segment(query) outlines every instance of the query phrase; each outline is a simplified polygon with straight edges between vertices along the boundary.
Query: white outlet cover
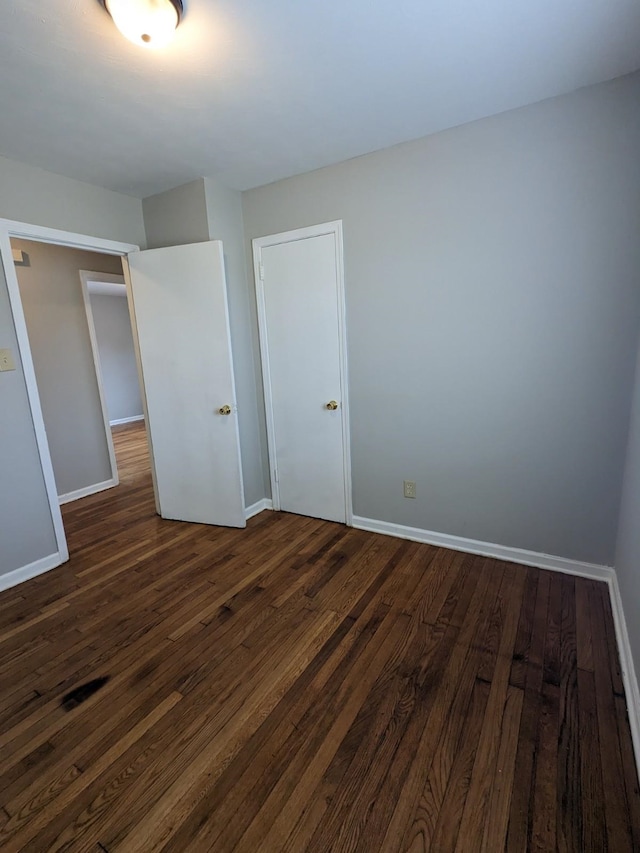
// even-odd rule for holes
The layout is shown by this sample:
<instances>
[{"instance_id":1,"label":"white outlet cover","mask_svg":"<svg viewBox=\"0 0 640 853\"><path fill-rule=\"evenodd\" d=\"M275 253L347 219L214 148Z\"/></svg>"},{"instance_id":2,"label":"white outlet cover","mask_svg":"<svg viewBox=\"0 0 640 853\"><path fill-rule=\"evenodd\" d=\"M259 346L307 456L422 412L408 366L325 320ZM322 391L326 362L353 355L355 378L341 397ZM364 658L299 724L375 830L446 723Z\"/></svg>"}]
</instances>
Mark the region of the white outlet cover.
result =
<instances>
[{"instance_id":1,"label":"white outlet cover","mask_svg":"<svg viewBox=\"0 0 640 853\"><path fill-rule=\"evenodd\" d=\"M404 481L404 498L416 498L416 483L413 481Z\"/></svg>"}]
</instances>

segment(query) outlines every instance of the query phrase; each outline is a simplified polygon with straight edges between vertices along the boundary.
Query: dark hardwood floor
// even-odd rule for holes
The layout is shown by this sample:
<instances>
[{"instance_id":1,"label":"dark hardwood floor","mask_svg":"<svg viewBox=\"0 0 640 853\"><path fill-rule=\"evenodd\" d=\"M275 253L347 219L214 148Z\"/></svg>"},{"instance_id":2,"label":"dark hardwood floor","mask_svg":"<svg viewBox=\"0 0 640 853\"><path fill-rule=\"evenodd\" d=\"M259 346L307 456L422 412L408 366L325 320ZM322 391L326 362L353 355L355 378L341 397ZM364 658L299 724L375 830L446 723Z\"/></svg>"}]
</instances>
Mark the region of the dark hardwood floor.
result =
<instances>
[{"instance_id":1,"label":"dark hardwood floor","mask_svg":"<svg viewBox=\"0 0 640 853\"><path fill-rule=\"evenodd\" d=\"M0 848L4 851L248 851L388 851L482 853L533 851L640 851L640 797L607 590L603 584L372 534L308 518L264 511L242 531L163 521L155 516L143 429L136 424L115 433L122 486L63 508L72 559L64 566L0 595Z\"/></svg>"}]
</instances>

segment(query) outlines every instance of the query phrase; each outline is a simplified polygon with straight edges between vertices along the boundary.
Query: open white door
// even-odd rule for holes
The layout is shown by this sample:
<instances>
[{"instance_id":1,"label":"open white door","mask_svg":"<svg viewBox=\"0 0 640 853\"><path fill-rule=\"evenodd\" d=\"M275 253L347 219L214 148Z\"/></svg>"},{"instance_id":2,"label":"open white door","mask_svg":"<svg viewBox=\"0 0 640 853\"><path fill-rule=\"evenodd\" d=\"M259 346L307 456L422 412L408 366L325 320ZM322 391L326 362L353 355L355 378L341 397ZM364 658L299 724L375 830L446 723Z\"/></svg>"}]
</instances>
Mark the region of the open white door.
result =
<instances>
[{"instance_id":1,"label":"open white door","mask_svg":"<svg viewBox=\"0 0 640 853\"><path fill-rule=\"evenodd\" d=\"M222 243L211 242L134 252L128 256L132 297L138 341L159 512L164 518L236 527L246 526L235 391Z\"/></svg>"}]
</instances>

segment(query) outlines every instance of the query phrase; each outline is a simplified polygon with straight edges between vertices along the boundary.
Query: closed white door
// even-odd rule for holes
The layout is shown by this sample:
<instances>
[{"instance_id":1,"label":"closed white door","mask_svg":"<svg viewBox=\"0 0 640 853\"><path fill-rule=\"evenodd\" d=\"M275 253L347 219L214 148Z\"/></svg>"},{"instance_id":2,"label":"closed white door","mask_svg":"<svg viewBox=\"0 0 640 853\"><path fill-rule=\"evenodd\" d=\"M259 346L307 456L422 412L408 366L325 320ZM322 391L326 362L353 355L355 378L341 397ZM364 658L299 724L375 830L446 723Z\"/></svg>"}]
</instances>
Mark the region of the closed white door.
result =
<instances>
[{"instance_id":1,"label":"closed white door","mask_svg":"<svg viewBox=\"0 0 640 853\"><path fill-rule=\"evenodd\" d=\"M147 423L153 460L157 501L160 514L165 518L237 527L246 527L233 368L230 341L225 274L221 241L203 243L137 252L128 256L132 296L146 404Z\"/></svg>"},{"instance_id":2,"label":"closed white door","mask_svg":"<svg viewBox=\"0 0 640 853\"><path fill-rule=\"evenodd\" d=\"M348 430L345 370L342 277L342 247L340 222L256 240L254 245L269 442L274 508L344 523L350 519L350 483L348 467Z\"/></svg>"}]
</instances>

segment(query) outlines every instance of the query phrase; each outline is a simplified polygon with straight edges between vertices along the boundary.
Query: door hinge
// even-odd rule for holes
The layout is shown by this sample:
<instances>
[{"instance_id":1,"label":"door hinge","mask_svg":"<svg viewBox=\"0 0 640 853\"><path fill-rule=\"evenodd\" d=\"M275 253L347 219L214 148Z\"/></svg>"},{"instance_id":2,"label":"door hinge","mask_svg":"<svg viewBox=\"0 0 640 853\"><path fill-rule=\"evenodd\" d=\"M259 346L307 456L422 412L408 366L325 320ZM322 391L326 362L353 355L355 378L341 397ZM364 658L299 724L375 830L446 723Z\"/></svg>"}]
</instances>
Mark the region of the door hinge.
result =
<instances>
[{"instance_id":1,"label":"door hinge","mask_svg":"<svg viewBox=\"0 0 640 853\"><path fill-rule=\"evenodd\" d=\"M278 478L278 474L277 469L274 468L273 472L274 474L274 478L276 482L279 482Z\"/></svg>"},{"instance_id":2,"label":"door hinge","mask_svg":"<svg viewBox=\"0 0 640 853\"><path fill-rule=\"evenodd\" d=\"M261 281L264 281L264 266L262 262L259 262L259 276Z\"/></svg>"}]
</instances>

